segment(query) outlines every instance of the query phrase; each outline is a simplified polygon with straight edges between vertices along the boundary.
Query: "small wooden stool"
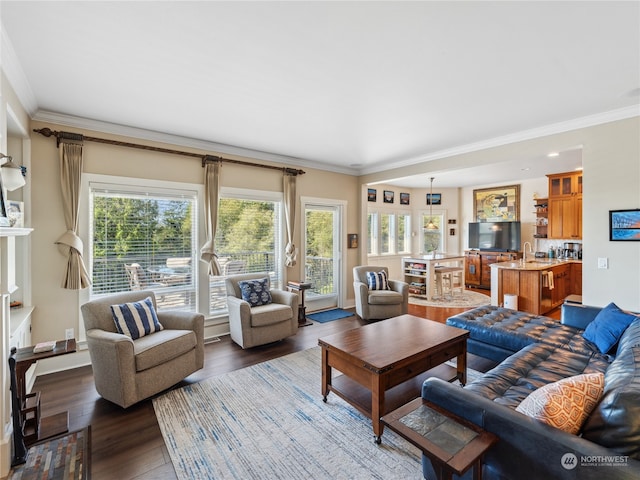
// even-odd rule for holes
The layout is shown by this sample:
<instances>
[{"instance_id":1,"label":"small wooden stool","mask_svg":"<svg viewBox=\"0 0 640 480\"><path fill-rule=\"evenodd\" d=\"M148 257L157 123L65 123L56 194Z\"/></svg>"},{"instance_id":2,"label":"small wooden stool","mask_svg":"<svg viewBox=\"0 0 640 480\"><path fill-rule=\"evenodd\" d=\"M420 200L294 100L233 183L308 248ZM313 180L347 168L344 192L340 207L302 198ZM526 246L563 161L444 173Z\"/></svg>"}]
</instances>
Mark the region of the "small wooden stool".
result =
<instances>
[{"instance_id":1,"label":"small wooden stool","mask_svg":"<svg viewBox=\"0 0 640 480\"><path fill-rule=\"evenodd\" d=\"M451 296L454 297L454 289L458 288L462 294L464 287L463 277L464 269L461 267L438 267L435 269L436 275L436 286L440 293L441 297L445 297L445 288L447 288Z\"/></svg>"}]
</instances>

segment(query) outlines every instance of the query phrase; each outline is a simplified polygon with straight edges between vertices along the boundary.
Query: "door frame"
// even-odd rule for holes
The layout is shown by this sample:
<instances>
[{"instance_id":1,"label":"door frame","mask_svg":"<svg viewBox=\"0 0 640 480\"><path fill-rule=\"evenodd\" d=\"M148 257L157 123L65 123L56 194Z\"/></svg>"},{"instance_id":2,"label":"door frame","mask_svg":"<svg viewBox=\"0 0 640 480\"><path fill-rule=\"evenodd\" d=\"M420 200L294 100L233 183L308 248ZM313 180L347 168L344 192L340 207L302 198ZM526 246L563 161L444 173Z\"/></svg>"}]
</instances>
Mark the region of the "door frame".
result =
<instances>
[{"instance_id":1,"label":"door frame","mask_svg":"<svg viewBox=\"0 0 640 480\"><path fill-rule=\"evenodd\" d=\"M324 206L336 209L338 217L338 232L334 232L334 239L336 243L337 251L337 258L334 260L338 263L334 268L337 275L337 286L336 284L337 304L337 308L343 308L346 303L347 290L345 286L347 265L345 248L346 236L346 221L347 201L343 200L314 197L300 196L300 211L299 218L300 222L301 238L304 248L302 252L302 260L306 260L306 243L305 214L307 205ZM305 299L307 306L313 307L313 302L312 298ZM302 270L301 276L304 276L304 262L300 262Z\"/></svg>"}]
</instances>

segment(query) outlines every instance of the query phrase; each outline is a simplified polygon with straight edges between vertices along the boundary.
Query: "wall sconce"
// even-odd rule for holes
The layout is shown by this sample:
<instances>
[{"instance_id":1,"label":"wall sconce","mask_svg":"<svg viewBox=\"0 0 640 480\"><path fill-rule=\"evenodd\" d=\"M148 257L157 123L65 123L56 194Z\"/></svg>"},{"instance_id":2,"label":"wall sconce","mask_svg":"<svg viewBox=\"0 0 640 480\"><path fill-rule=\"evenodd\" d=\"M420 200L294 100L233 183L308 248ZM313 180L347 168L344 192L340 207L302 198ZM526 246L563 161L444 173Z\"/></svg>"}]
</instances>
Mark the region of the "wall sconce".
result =
<instances>
[{"instance_id":1,"label":"wall sconce","mask_svg":"<svg viewBox=\"0 0 640 480\"><path fill-rule=\"evenodd\" d=\"M13 191L24 186L26 182L24 177L26 173L26 167L23 167L14 163L11 156L0 153L0 159L4 158L8 161L1 165L0 169L4 186L9 191Z\"/></svg>"}]
</instances>

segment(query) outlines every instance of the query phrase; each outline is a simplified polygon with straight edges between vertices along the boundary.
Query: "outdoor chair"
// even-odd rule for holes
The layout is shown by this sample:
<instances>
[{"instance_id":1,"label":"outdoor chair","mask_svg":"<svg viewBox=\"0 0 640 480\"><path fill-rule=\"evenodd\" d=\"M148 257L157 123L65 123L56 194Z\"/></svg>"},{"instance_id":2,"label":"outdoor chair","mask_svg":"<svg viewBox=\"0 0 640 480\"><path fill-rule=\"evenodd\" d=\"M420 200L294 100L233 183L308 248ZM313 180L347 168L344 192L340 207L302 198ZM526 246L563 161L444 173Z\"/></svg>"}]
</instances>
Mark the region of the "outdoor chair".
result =
<instances>
[{"instance_id":1,"label":"outdoor chair","mask_svg":"<svg viewBox=\"0 0 640 480\"><path fill-rule=\"evenodd\" d=\"M125 264L125 269L129 283L130 291L137 291L159 287L167 286L167 283L155 282L149 281L149 280L145 271L139 263L134 263L130 264Z\"/></svg>"}]
</instances>

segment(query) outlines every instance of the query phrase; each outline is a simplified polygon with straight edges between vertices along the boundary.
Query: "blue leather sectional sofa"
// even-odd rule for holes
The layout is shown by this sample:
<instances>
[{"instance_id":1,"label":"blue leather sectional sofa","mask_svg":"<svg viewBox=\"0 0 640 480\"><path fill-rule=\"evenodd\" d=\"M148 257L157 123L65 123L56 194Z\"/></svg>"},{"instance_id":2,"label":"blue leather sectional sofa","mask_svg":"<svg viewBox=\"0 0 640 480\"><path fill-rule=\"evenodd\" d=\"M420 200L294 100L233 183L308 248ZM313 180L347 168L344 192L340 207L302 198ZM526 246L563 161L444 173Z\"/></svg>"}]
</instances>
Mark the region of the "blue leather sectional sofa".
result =
<instances>
[{"instance_id":1,"label":"blue leather sectional sofa","mask_svg":"<svg viewBox=\"0 0 640 480\"><path fill-rule=\"evenodd\" d=\"M615 346L603 355L597 345L583 338L584 331L600 312L601 308L564 304L561 321L493 306L480 307L448 319L447 324L469 330L468 352L501 361L496 367L463 388L434 378L424 381L422 397L496 434L500 441L484 456L483 479L543 480L554 479L640 479L640 317L633 321L623 332ZM605 373L604 396L589 417L578 435L573 435L517 412L515 408L533 391L547 384L575 375L598 372ZM436 478L428 457L423 456L423 474L426 479ZM469 470L463 478L472 478Z\"/></svg>"}]
</instances>

